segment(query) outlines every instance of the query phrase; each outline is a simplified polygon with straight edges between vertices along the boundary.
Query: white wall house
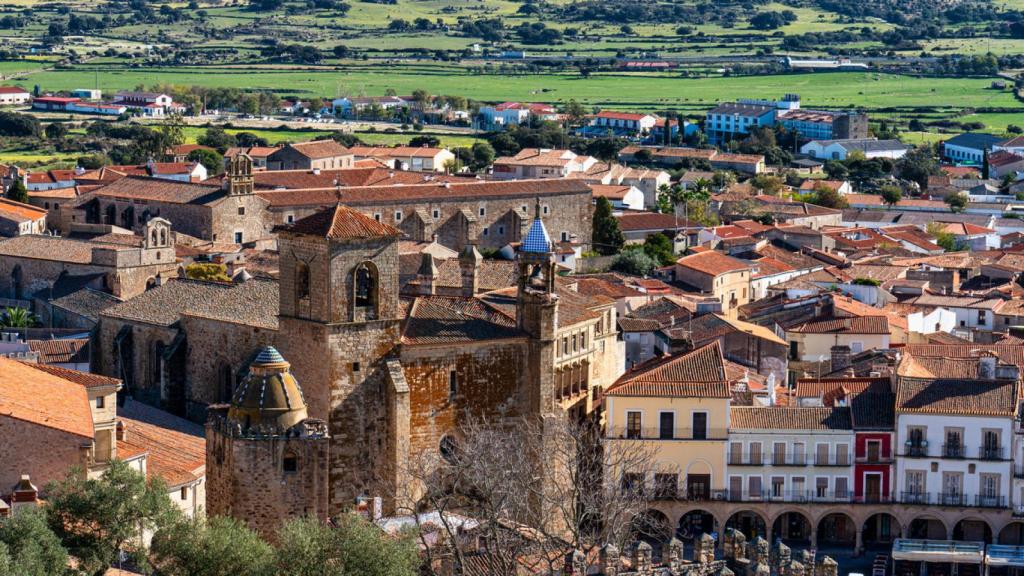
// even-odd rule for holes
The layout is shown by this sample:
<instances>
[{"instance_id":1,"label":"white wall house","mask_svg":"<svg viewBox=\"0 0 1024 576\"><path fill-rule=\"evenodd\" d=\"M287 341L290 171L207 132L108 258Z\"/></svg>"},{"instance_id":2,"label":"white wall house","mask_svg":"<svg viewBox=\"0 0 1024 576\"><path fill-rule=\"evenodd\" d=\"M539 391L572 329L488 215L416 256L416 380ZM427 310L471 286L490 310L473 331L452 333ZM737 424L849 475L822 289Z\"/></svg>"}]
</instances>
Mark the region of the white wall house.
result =
<instances>
[{"instance_id":1,"label":"white wall house","mask_svg":"<svg viewBox=\"0 0 1024 576\"><path fill-rule=\"evenodd\" d=\"M861 139L827 140L813 140L803 145L800 149L801 154L821 160L845 160L853 151L861 152L867 158L883 158L898 159L904 156L910 148L897 140L878 140L874 138L863 138Z\"/></svg>"},{"instance_id":2,"label":"white wall house","mask_svg":"<svg viewBox=\"0 0 1024 576\"><path fill-rule=\"evenodd\" d=\"M947 333L951 333L957 325L956 314L949 310L942 308L936 308L928 313L920 312L916 312L912 313L907 316L908 328L908 332L923 334L931 334L939 332Z\"/></svg>"}]
</instances>

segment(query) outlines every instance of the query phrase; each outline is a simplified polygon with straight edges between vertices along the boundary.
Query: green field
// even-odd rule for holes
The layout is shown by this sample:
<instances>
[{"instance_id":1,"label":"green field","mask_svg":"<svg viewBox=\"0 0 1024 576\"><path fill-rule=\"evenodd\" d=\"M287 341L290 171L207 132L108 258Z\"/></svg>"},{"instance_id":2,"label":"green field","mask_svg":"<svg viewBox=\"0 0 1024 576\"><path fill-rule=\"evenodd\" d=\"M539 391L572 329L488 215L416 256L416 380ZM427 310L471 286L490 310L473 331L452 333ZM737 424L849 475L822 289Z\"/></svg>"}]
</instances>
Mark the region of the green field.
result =
<instances>
[{"instance_id":1,"label":"green field","mask_svg":"<svg viewBox=\"0 0 1024 576\"><path fill-rule=\"evenodd\" d=\"M224 131L230 134L237 134L241 132L246 132L264 138L271 144L276 144L286 142L297 142L311 140L321 136L332 134L332 131L308 130L284 130L231 128ZM413 131L391 133L387 132L367 132L363 131L355 134L360 140L369 145L385 145L390 146L407 144L414 137L424 133ZM470 146L479 139L469 136L438 134L442 147L453 147ZM205 132L205 128L199 127L184 127L183 132L187 143L194 143Z\"/></svg>"},{"instance_id":2,"label":"green field","mask_svg":"<svg viewBox=\"0 0 1024 576\"><path fill-rule=\"evenodd\" d=\"M37 83L49 90L68 90L93 85L94 79L105 92L159 83L265 89L298 96L383 95L390 88L404 95L421 88L433 94L458 94L484 101L520 100L557 103L575 99L585 104L622 108L656 109L670 107L697 111L718 102L743 97L775 98L792 91L801 95L805 105L834 108L859 107L871 110L900 107L995 108L1023 108L1008 90L990 90L990 79L924 78L886 74L849 72L761 76L689 78L659 74L595 74L587 78L574 74L514 75L475 75L454 66L380 67L380 71L357 71L310 69L301 71L262 69L243 71L227 68L167 68L147 70L119 70L75 71L59 70L40 72L18 83L28 88Z\"/></svg>"}]
</instances>

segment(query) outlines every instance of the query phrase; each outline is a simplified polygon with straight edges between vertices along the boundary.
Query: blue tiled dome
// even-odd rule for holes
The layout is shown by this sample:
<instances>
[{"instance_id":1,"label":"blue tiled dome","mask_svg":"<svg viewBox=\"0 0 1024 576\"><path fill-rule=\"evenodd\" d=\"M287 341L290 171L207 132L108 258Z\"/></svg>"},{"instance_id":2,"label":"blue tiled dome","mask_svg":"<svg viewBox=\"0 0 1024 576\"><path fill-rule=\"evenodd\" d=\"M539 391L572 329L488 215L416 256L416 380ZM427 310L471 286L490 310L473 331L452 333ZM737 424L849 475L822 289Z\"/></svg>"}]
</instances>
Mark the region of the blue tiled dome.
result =
<instances>
[{"instance_id":1,"label":"blue tiled dome","mask_svg":"<svg viewBox=\"0 0 1024 576\"><path fill-rule=\"evenodd\" d=\"M536 253L548 253L552 251L550 238L540 217L535 218L521 247L521 252Z\"/></svg>"}]
</instances>

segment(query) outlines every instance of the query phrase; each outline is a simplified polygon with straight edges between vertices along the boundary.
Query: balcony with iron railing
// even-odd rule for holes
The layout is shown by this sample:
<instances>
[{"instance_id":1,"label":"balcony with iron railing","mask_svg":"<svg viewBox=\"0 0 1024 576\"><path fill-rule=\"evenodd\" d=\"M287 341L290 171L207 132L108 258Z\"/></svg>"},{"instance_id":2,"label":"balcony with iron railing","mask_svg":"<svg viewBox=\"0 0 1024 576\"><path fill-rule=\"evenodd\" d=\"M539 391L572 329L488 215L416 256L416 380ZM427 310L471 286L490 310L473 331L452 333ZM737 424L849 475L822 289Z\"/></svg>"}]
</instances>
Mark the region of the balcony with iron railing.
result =
<instances>
[{"instance_id":1,"label":"balcony with iron railing","mask_svg":"<svg viewBox=\"0 0 1024 576\"><path fill-rule=\"evenodd\" d=\"M711 428L655 427L646 428L614 427L610 430L606 438L615 439L664 440L692 440L701 441L708 440L723 441L728 438L728 431L724 428Z\"/></svg>"},{"instance_id":2,"label":"balcony with iron railing","mask_svg":"<svg viewBox=\"0 0 1024 576\"><path fill-rule=\"evenodd\" d=\"M859 455L855 457L855 464L876 465L892 464L895 461L891 454L884 455L880 453L879 454Z\"/></svg>"},{"instance_id":3,"label":"balcony with iron railing","mask_svg":"<svg viewBox=\"0 0 1024 576\"><path fill-rule=\"evenodd\" d=\"M991 460L1000 461L1006 459L1006 451L1003 446L983 445L979 448L978 458L982 460Z\"/></svg>"},{"instance_id":4,"label":"balcony with iron railing","mask_svg":"<svg viewBox=\"0 0 1024 576\"><path fill-rule=\"evenodd\" d=\"M969 495L953 492L925 492L905 491L900 494L900 502L904 504L931 505L958 507L995 508L1007 508L1007 500L1005 496L978 495Z\"/></svg>"},{"instance_id":5,"label":"balcony with iron railing","mask_svg":"<svg viewBox=\"0 0 1024 576\"><path fill-rule=\"evenodd\" d=\"M927 441L914 442L912 441L907 441L904 445L904 450L902 456L916 458L929 457L929 447Z\"/></svg>"},{"instance_id":6,"label":"balcony with iron railing","mask_svg":"<svg viewBox=\"0 0 1024 576\"><path fill-rule=\"evenodd\" d=\"M942 457L952 459L961 459L966 457L966 451L963 444L955 443L947 443L942 445Z\"/></svg>"}]
</instances>

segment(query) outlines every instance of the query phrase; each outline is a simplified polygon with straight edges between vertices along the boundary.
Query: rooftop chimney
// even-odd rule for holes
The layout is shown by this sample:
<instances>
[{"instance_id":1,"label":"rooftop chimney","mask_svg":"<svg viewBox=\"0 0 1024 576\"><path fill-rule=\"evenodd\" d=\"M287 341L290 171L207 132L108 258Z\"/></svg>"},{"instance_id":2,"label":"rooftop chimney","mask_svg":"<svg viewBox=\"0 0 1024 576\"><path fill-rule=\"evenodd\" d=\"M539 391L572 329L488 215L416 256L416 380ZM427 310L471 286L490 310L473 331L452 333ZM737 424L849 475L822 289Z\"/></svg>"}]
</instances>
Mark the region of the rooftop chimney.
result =
<instances>
[{"instance_id":1,"label":"rooftop chimney","mask_svg":"<svg viewBox=\"0 0 1024 576\"><path fill-rule=\"evenodd\" d=\"M119 420L116 425L116 440L119 442L123 442L127 441L127 426L124 421Z\"/></svg>"},{"instance_id":2,"label":"rooftop chimney","mask_svg":"<svg viewBox=\"0 0 1024 576\"><path fill-rule=\"evenodd\" d=\"M852 362L851 360L852 354L851 348L846 345L837 345L831 347L830 351L831 357L831 369L833 372L847 369L851 366Z\"/></svg>"},{"instance_id":3,"label":"rooftop chimney","mask_svg":"<svg viewBox=\"0 0 1024 576\"><path fill-rule=\"evenodd\" d=\"M996 376L996 366L997 360L996 356L986 355L979 358L978 371L978 378L984 380L993 380Z\"/></svg>"},{"instance_id":4,"label":"rooftop chimney","mask_svg":"<svg viewBox=\"0 0 1024 576\"><path fill-rule=\"evenodd\" d=\"M14 487L11 499L11 506L12 512L17 512L19 508L32 506L33 507L37 506L38 496L38 490L31 481L29 475L23 474L18 484Z\"/></svg>"}]
</instances>

